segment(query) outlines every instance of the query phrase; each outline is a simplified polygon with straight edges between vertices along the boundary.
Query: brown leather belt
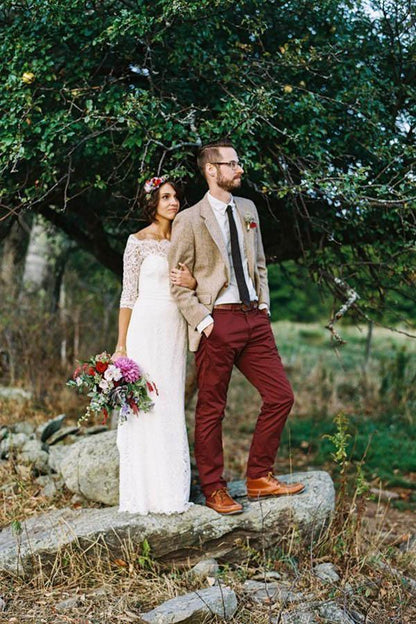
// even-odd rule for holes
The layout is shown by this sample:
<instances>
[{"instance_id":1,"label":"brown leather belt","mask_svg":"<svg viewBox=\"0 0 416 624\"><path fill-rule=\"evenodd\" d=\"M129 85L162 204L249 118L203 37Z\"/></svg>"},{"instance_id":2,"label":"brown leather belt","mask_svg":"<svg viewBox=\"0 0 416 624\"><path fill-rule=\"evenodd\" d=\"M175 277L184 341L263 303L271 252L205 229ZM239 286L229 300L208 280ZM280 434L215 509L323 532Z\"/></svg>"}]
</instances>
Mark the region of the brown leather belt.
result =
<instances>
[{"instance_id":1,"label":"brown leather belt","mask_svg":"<svg viewBox=\"0 0 416 624\"><path fill-rule=\"evenodd\" d=\"M214 305L214 310L219 309L225 310L242 311L246 312L249 311L254 310L258 308L258 301L257 300L249 302L251 304L236 303L222 304Z\"/></svg>"}]
</instances>

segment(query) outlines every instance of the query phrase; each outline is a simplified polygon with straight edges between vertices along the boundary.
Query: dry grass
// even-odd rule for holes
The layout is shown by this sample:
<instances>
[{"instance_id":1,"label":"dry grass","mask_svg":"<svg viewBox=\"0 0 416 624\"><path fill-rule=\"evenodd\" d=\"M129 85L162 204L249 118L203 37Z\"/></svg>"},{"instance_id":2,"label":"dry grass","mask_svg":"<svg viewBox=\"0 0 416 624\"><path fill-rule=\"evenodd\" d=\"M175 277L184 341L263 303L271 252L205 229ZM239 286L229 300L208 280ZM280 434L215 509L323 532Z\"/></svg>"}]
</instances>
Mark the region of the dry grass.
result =
<instances>
[{"instance_id":1,"label":"dry grass","mask_svg":"<svg viewBox=\"0 0 416 624\"><path fill-rule=\"evenodd\" d=\"M364 498L357 497L352 499L339 501L333 522L313 543L305 544L300 540L296 529L292 526L274 552L262 553L245 547L245 559L241 565L222 565L219 583L232 587L237 594L239 605L238 614L230 621L235 624L269 624L271 619L295 609L299 605L279 602L259 605L243 591L243 584L245 580L270 570L277 571L292 590L304 594L303 608L327 601L336 601L349 610L364 614L368 623L379 624L394 623L413 624L416 614L413 597L404 577L416 578L416 564L414 553L402 551L386 537L387 508L379 503L377 510L377 524L368 525L365 517L366 505ZM140 612L146 611L171 598L199 589L208 584L192 580L187 570L162 567L134 543L126 541L122 543L122 554L116 559L104 544L98 541L85 551L74 545L62 549L48 566L35 561L33 573L25 579L7 574L0 575L1 594L8 604L7 610L0 617L0 622L44 624L106 624L112 622L138 622ZM340 582L334 585L325 585L316 578L312 571L315 564L328 561L334 562L341 577ZM54 607L63 599L78 597L77 606L60 613Z\"/></svg>"},{"instance_id":2,"label":"dry grass","mask_svg":"<svg viewBox=\"0 0 416 624\"><path fill-rule=\"evenodd\" d=\"M42 488L36 481L36 476L30 466L20 465L15 461L15 457L12 454L8 460L0 460L0 528L16 521L21 521L42 512L71 505L72 494L65 488L59 489L53 498L42 496ZM45 419L45 408L40 409L29 402L25 403L13 403L13 419L10 415L11 407L9 401L2 401L0 405L0 426L20 422L30 422L36 426L43 423L49 418L57 414L51 410ZM79 501L74 506L80 506Z\"/></svg>"}]
</instances>

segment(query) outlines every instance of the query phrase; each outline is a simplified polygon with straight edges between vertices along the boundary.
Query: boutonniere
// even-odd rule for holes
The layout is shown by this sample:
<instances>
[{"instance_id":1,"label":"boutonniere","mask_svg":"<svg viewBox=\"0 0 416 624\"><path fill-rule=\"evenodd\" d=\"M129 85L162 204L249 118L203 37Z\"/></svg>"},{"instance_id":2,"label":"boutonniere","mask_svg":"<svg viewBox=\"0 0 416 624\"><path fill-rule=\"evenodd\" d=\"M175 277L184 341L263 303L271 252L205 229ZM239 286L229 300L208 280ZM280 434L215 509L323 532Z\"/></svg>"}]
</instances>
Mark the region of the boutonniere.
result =
<instances>
[{"instance_id":1,"label":"boutonniere","mask_svg":"<svg viewBox=\"0 0 416 624\"><path fill-rule=\"evenodd\" d=\"M246 214L245 217L246 228L248 232L249 231L257 227L257 225L255 221L251 215L250 214Z\"/></svg>"}]
</instances>

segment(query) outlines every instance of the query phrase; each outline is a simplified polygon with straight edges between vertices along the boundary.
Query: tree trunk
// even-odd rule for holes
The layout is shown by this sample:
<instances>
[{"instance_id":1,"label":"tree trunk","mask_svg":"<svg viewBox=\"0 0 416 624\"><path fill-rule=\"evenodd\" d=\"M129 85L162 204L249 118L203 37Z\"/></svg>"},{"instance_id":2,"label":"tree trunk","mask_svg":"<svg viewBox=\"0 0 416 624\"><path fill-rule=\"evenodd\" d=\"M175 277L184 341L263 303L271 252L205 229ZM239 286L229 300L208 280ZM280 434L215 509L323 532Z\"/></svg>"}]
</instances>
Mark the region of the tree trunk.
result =
<instances>
[{"instance_id":1,"label":"tree trunk","mask_svg":"<svg viewBox=\"0 0 416 624\"><path fill-rule=\"evenodd\" d=\"M24 257L29 238L30 227L22 220L15 220L10 228L8 236L4 239L0 264L0 280L2 295L3 298L9 297L14 298L20 290L20 285L22 270L22 258Z\"/></svg>"},{"instance_id":2,"label":"tree trunk","mask_svg":"<svg viewBox=\"0 0 416 624\"><path fill-rule=\"evenodd\" d=\"M21 292L21 297L37 295L39 301L44 304L44 308L53 313L57 311L60 298L60 292L65 266L69 251L69 242L63 233L46 221L43 217L38 215L34 221L30 234L29 244L26 253Z\"/></svg>"}]
</instances>

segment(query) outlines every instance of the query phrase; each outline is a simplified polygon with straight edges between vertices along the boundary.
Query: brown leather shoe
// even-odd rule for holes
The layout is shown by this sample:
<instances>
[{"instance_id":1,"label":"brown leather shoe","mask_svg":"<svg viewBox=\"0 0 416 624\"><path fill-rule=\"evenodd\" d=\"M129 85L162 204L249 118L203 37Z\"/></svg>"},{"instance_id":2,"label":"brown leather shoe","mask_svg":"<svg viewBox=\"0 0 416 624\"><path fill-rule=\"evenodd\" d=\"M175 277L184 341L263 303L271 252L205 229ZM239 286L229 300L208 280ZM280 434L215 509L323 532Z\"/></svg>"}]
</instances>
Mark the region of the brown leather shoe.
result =
<instances>
[{"instance_id":1,"label":"brown leather shoe","mask_svg":"<svg viewBox=\"0 0 416 624\"><path fill-rule=\"evenodd\" d=\"M303 491L305 487L302 483L287 484L280 482L270 472L267 476L256 479L247 478L247 492L249 500L256 500L267 497L287 495L291 495L299 493Z\"/></svg>"},{"instance_id":2,"label":"brown leather shoe","mask_svg":"<svg viewBox=\"0 0 416 624\"><path fill-rule=\"evenodd\" d=\"M210 507L220 514L225 514L230 515L242 513L243 509L241 504L237 502L231 497L226 488L222 488L215 491L208 496L206 500L206 506Z\"/></svg>"}]
</instances>

